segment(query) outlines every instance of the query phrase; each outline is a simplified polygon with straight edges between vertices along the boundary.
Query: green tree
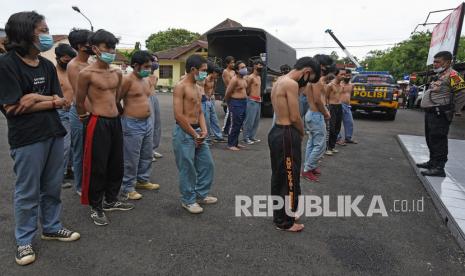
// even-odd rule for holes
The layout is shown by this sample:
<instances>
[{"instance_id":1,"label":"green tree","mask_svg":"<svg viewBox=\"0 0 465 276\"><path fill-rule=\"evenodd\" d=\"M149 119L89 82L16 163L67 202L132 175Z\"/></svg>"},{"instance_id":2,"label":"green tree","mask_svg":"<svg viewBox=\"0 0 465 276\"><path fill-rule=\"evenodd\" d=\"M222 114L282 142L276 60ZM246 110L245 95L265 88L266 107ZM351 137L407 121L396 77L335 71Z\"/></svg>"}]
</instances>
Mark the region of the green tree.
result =
<instances>
[{"instance_id":1,"label":"green tree","mask_svg":"<svg viewBox=\"0 0 465 276\"><path fill-rule=\"evenodd\" d=\"M146 45L147 49L152 50L150 51L156 52L188 44L196 40L200 37L200 34L188 31L189 30L181 29L170 28L165 31L160 31L149 36L149 37L146 41Z\"/></svg>"}]
</instances>

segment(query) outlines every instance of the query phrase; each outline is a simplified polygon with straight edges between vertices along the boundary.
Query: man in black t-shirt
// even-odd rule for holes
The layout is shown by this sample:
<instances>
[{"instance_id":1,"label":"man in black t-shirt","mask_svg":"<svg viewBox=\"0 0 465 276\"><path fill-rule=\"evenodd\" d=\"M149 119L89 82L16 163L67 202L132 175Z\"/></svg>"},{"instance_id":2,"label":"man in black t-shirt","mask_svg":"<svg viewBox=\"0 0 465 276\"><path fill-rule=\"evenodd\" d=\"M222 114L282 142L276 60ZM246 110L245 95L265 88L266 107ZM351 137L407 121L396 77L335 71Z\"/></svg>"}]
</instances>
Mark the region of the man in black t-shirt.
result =
<instances>
[{"instance_id":1,"label":"man in black t-shirt","mask_svg":"<svg viewBox=\"0 0 465 276\"><path fill-rule=\"evenodd\" d=\"M17 247L15 259L19 265L26 265L35 261L35 254L31 244L38 229L39 211L42 230L42 239L47 240L73 241L80 238L79 233L65 229L60 222L61 209L62 209L60 196L63 177L63 137L67 133L61 124L56 108L69 107L69 103L63 98L55 67L51 62L38 54L53 47L53 41L43 16L33 12L22 12L11 15L5 27L7 38L6 46L8 53L0 57L0 110L7 119L8 129L8 136L16 177L14 200L15 232Z\"/></svg>"}]
</instances>

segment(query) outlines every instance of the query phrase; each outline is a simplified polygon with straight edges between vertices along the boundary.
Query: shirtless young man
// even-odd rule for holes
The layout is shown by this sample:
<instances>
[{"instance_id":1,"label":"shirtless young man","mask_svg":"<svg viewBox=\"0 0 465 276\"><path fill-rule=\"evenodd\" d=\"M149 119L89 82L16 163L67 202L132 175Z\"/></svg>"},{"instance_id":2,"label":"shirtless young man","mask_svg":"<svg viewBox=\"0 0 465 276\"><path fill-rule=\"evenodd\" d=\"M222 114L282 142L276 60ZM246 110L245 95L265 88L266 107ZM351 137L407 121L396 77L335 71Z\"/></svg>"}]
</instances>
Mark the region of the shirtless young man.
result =
<instances>
[{"instance_id":1,"label":"shirtless young man","mask_svg":"<svg viewBox=\"0 0 465 276\"><path fill-rule=\"evenodd\" d=\"M216 113L215 104L216 99L215 98L215 94L216 82L219 76L222 72L220 68L211 63L208 63L207 70L208 74L206 80L205 78L204 90L207 97L207 109L209 112L209 116L210 120L206 122L209 135L214 137L214 142L221 143L227 142L223 137L223 135L219 125L219 121Z\"/></svg>"},{"instance_id":2,"label":"shirtless young man","mask_svg":"<svg viewBox=\"0 0 465 276\"><path fill-rule=\"evenodd\" d=\"M248 96L246 112L246 117L244 123L243 131L244 143L249 144L253 144L261 141L256 139L256 135L260 119L261 111L261 83L262 71L264 67L264 63L260 60L254 61L254 66L253 73L247 77L247 94Z\"/></svg>"},{"instance_id":3,"label":"shirtless young man","mask_svg":"<svg viewBox=\"0 0 465 276\"><path fill-rule=\"evenodd\" d=\"M184 78L175 85L173 96L173 107L176 124L173 130L173 147L177 166L179 173L179 185L181 196L182 207L191 213L195 214L203 212L203 208L198 204L212 204L217 202L217 198L209 196L210 188L213 182L214 166L212 156L209 148L205 141L208 132L201 107L201 96L196 81L200 79L201 71L206 73L207 67L207 63L206 59L198 55L191 55L186 61L186 74Z\"/></svg>"},{"instance_id":4,"label":"shirtless young man","mask_svg":"<svg viewBox=\"0 0 465 276\"><path fill-rule=\"evenodd\" d=\"M123 139L121 122L117 106L118 92L121 88L122 74L119 69L110 68L110 64L115 60L115 49L118 39L111 33L104 30L98 30L88 39L97 58L96 62L83 69L79 74L78 78L76 102L79 118L85 122L85 142L84 147L82 192L81 203L91 205L91 218L96 225L103 226L109 223L104 211L123 210L129 210L135 208L132 204L120 202L118 198L123 176ZM87 112L84 105L87 97L92 107L92 114Z\"/></svg>"},{"instance_id":5,"label":"shirtless young man","mask_svg":"<svg viewBox=\"0 0 465 276\"><path fill-rule=\"evenodd\" d=\"M152 57L150 53L146 51L137 51L132 54L130 64L133 69L132 73L125 75L123 79L120 96L124 103L124 111L121 120L123 132L124 173L121 193L123 198L134 200L141 199L142 195L136 191L136 188L141 189L155 190L159 189L159 185L150 183L153 143L153 123L151 120L151 108L149 98L152 92L152 88L148 79L151 73Z\"/></svg>"},{"instance_id":6,"label":"shirtless young man","mask_svg":"<svg viewBox=\"0 0 465 276\"><path fill-rule=\"evenodd\" d=\"M158 78L154 72L159 69L159 65L158 56L153 54L152 57L152 61L151 74L148 78L149 82L151 86L151 91L150 99L152 110L151 119L153 123L153 156L152 161L156 161L164 156L156 151L160 145L161 139L161 128L160 107L159 102L156 91L156 87L158 82Z\"/></svg>"},{"instance_id":7,"label":"shirtless young man","mask_svg":"<svg viewBox=\"0 0 465 276\"><path fill-rule=\"evenodd\" d=\"M84 141L83 140L83 128L76 109L76 95L78 74L83 69L89 65L88 60L90 55L94 54L89 44L88 40L92 32L84 29L73 29L69 34L68 38L71 46L76 50L77 56L70 61L66 70L69 82L73 90L73 99L69 114L69 118L71 131L71 143L72 159L74 178L74 183L76 191L81 196L82 172L82 158ZM87 104L87 108L91 107Z\"/></svg>"},{"instance_id":8,"label":"shirtless young man","mask_svg":"<svg viewBox=\"0 0 465 276\"><path fill-rule=\"evenodd\" d=\"M73 103L73 90L67 76L67 66L71 59L75 57L76 53L70 45L61 43L55 48L56 62L57 62L56 66L57 74L60 84L61 89L64 97L68 103ZM71 131L70 124L69 107L67 108L57 109L61 122L67 133L64 139L64 155L63 170L63 174L66 174L68 166L68 162L70 158L71 146ZM68 188L73 187L69 182L64 182L61 188Z\"/></svg>"},{"instance_id":9,"label":"shirtless young man","mask_svg":"<svg viewBox=\"0 0 465 276\"><path fill-rule=\"evenodd\" d=\"M314 72L312 68L318 68L318 63L313 59L309 57L303 57L298 60L291 71L277 80L272 89L271 96L276 122L273 126L268 136L268 143L270 151L271 167L272 171L271 184L271 194L282 198L286 204L290 204L290 208L282 207L281 209L273 211L273 219L274 223L278 229L294 232L303 231L304 225L295 222L295 215L287 214L286 209L289 209L295 212L298 206L298 197L301 193L300 188L301 143L304 135L304 127L299 110L299 88L305 87L309 81L313 81L317 80L317 72Z\"/></svg>"},{"instance_id":10,"label":"shirtless young man","mask_svg":"<svg viewBox=\"0 0 465 276\"><path fill-rule=\"evenodd\" d=\"M345 76L345 69L338 69L335 74L335 78L328 86L327 90L328 94L327 96L329 104L329 108L331 116L330 123L328 150L334 153L338 152L335 148L338 135L341 129L342 117L342 104L341 100L342 88L341 82Z\"/></svg>"},{"instance_id":11,"label":"shirtless young man","mask_svg":"<svg viewBox=\"0 0 465 276\"><path fill-rule=\"evenodd\" d=\"M232 79L236 74L235 69L234 71L235 65L235 61L234 57L228 55L225 59L226 68L224 69L222 75L222 79L224 84L225 92L229 84ZM229 133L231 125L231 117L225 98L223 104L225 105L226 109L225 120L224 118L223 132L225 136L229 135Z\"/></svg>"},{"instance_id":12,"label":"shirtless young man","mask_svg":"<svg viewBox=\"0 0 465 276\"><path fill-rule=\"evenodd\" d=\"M350 83L351 79L351 71L348 69L346 69L346 76L341 84L342 88L341 97L343 116L342 114L342 121L344 128L344 139L341 132L339 133L338 138L338 144L344 145L347 144L357 144L358 142L352 139L353 133L353 118L351 110L350 101L351 96L353 89L353 85Z\"/></svg>"},{"instance_id":13,"label":"shirtless young man","mask_svg":"<svg viewBox=\"0 0 465 276\"><path fill-rule=\"evenodd\" d=\"M238 151L245 146L239 145L239 138L240 130L244 121L246 113L247 101L247 82L245 78L248 72L245 63L241 61L237 61L235 67L236 72L237 72L236 76L232 78L225 93L225 99L228 104L228 110L231 116L232 124L229 132L228 141L228 149L234 151Z\"/></svg>"}]
</instances>

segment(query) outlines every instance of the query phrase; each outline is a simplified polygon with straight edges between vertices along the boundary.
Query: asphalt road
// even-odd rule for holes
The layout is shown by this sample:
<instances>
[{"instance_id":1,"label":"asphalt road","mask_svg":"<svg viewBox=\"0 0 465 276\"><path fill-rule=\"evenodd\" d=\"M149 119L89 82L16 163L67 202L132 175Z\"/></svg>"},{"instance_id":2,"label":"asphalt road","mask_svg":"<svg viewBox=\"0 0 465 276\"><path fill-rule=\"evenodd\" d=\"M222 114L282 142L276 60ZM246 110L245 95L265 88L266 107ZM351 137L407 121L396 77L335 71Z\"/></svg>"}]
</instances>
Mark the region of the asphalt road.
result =
<instances>
[{"instance_id":1,"label":"asphalt road","mask_svg":"<svg viewBox=\"0 0 465 276\"><path fill-rule=\"evenodd\" d=\"M171 143L171 131L174 123L171 105L171 94L159 95L162 110L163 136L160 152L166 157L153 164L152 181L162 184L160 192L146 191L142 200L137 202L134 211L108 214L111 224L106 227L97 227L90 220L88 207L81 206L77 196L71 189L63 190L62 197L64 206L62 220L66 226L81 233L82 239L74 243L46 242L37 238L34 244L38 259L34 264L26 267L16 266L14 259L15 252L12 203L14 177L7 139L5 117L0 117L0 275L214 275L244 275L248 274L269 275L321 275L325 274L354 275L465 275L465 256L441 220L431 200L408 162L395 138L397 134L423 135L423 116L422 112L400 110L394 122L364 116L358 117L355 123L355 137L361 144L342 147L336 156L325 158L322 164L323 175L319 184L301 180L302 192L306 195L329 195L334 208L337 195L363 195L369 199L374 195L381 195L389 216L357 217L323 217L303 218L306 227L303 233L293 234L275 230L269 217L235 217L235 195L268 195L270 190L270 162L266 140L272 119L262 118L258 136L264 141L239 152L227 152L221 144L212 147L215 163L215 179L211 193L220 199L217 205L206 207L202 215L191 215L181 208L178 194L177 173ZM424 211L402 213L392 212L394 200L418 200L424 197ZM465 120L462 116L452 127L449 137L463 139L465 135ZM365 214L371 201L364 199L358 206ZM218 105L218 114L223 115Z\"/></svg>"}]
</instances>

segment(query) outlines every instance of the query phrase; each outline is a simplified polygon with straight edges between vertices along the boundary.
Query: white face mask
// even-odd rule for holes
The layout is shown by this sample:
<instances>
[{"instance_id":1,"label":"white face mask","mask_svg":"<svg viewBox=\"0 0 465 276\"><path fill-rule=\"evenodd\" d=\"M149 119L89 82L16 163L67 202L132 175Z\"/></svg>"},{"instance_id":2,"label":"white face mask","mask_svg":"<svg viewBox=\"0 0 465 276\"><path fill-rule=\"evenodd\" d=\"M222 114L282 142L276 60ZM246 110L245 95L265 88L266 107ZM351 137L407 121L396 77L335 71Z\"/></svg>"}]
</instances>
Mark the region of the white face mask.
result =
<instances>
[{"instance_id":1,"label":"white face mask","mask_svg":"<svg viewBox=\"0 0 465 276\"><path fill-rule=\"evenodd\" d=\"M436 73L440 73L444 71L446 69L443 67L439 67L441 68L436 68L432 70Z\"/></svg>"}]
</instances>

